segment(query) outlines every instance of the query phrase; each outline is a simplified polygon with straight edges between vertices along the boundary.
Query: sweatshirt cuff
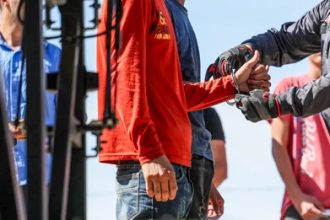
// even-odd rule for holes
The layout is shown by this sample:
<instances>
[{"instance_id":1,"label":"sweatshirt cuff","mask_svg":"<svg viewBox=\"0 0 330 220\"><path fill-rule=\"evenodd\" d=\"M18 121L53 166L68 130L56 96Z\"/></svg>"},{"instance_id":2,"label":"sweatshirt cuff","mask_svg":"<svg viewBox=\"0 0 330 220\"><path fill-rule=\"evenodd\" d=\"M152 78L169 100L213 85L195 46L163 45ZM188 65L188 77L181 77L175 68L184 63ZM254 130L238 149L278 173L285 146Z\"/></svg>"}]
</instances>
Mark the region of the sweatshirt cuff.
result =
<instances>
[{"instance_id":1,"label":"sweatshirt cuff","mask_svg":"<svg viewBox=\"0 0 330 220\"><path fill-rule=\"evenodd\" d=\"M228 75L223 78L226 78L225 81L227 85L226 87L227 91L230 91L230 94L228 95L232 96L233 99L236 96L234 95L238 93L238 92L235 87L235 83L232 75Z\"/></svg>"},{"instance_id":2,"label":"sweatshirt cuff","mask_svg":"<svg viewBox=\"0 0 330 220\"><path fill-rule=\"evenodd\" d=\"M165 153L160 145L159 147L155 147L155 148L143 153L143 154L140 153L139 157L139 161L141 165L142 165L151 161L155 159L164 155L165 155Z\"/></svg>"}]
</instances>

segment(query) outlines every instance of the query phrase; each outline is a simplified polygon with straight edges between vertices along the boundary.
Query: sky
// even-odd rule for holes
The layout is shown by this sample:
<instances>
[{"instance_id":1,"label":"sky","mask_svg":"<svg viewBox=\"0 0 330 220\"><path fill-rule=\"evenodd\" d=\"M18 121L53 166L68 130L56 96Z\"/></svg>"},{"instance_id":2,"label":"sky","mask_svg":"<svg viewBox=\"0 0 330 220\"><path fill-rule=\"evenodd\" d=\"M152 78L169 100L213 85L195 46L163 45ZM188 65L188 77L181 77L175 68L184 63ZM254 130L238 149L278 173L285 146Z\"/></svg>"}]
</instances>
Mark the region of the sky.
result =
<instances>
[{"instance_id":1,"label":"sky","mask_svg":"<svg viewBox=\"0 0 330 220\"><path fill-rule=\"evenodd\" d=\"M235 108L224 103L215 106L222 120L226 136L226 141L228 165L228 178L219 189L225 200L225 213L221 219L228 220L278 220L283 192L283 184L278 174L271 155L270 126L265 122L253 123L246 121L240 111ZM272 27L279 28L283 22L296 20L320 1L313 0L308 1L294 0L278 0L274 1L248 0L225 1L221 0L206 0L202 1L185 0L191 22L195 30L200 48L202 67L202 77L207 66L216 59L219 54L256 34L261 33ZM87 184L88 188L87 197L87 207L88 219L95 220L107 220L115 219L115 204L116 200L115 189L115 167L111 165L98 163L97 159L89 159L87 168L88 176ZM309 69L306 60L297 64L293 64L283 67L270 69L272 88L285 76L303 74ZM86 61L88 70L95 70L95 39L86 41ZM91 93L88 98L87 105L88 120L96 118L97 106L96 93ZM91 149L95 144L95 139L89 135L87 148Z\"/></svg>"}]
</instances>

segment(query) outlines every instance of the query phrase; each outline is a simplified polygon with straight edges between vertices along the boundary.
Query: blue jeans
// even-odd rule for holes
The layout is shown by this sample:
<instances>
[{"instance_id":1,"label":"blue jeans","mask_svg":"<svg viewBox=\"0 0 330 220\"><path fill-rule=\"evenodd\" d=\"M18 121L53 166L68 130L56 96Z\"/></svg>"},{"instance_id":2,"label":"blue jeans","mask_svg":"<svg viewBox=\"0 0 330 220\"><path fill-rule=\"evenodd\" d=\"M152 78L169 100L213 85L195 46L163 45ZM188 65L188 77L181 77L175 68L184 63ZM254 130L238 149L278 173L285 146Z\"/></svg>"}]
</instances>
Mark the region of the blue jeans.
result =
<instances>
[{"instance_id":1,"label":"blue jeans","mask_svg":"<svg viewBox=\"0 0 330 220\"><path fill-rule=\"evenodd\" d=\"M145 219L183 219L187 216L191 203L193 194L192 190L192 186L189 179L188 168L177 165L172 165L176 173L176 177L178 188L176 198L167 202L158 202L154 199L149 197L146 192L146 186L141 167L138 163L133 163L131 164L125 164L117 165L116 189L117 195L117 199L116 216L118 220Z\"/></svg>"},{"instance_id":2,"label":"blue jeans","mask_svg":"<svg viewBox=\"0 0 330 220\"><path fill-rule=\"evenodd\" d=\"M190 178L193 184L194 195L191 208L187 219L198 219L198 220L207 218L208 204L209 194L211 187L214 171L213 162L202 156L193 155L192 160L192 166L190 172Z\"/></svg>"}]
</instances>

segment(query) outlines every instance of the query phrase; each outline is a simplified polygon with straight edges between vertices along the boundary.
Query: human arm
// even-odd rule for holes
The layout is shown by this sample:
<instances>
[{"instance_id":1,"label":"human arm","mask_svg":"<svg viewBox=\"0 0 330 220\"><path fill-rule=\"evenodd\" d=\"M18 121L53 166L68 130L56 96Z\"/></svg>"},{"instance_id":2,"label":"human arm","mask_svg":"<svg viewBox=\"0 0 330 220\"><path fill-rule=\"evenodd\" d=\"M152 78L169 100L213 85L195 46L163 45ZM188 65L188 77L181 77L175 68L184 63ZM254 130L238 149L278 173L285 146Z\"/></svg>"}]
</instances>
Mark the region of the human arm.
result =
<instances>
[{"instance_id":1,"label":"human arm","mask_svg":"<svg viewBox=\"0 0 330 220\"><path fill-rule=\"evenodd\" d=\"M277 96L270 94L266 97L247 96L243 97L239 97L238 108L240 108L247 119L255 122L271 118L275 118L282 114L292 114L298 117L303 117L311 115L322 111L330 107L330 99L326 98L330 92L330 73L322 76L317 80L310 82L302 87L292 87L286 92L281 93Z\"/></svg>"},{"instance_id":2,"label":"human arm","mask_svg":"<svg viewBox=\"0 0 330 220\"><path fill-rule=\"evenodd\" d=\"M321 46L323 43L323 56L322 58L324 67L322 72L322 76L317 81L308 83L308 84L301 88L294 87L286 93L281 94L278 98L282 105L290 107L286 110L296 116L308 116L322 111L330 106L330 100L325 98L330 91L330 78L327 64L329 59L326 55L329 51L326 37L322 40L324 41L321 45L321 35L325 30L324 35L329 35L328 26L320 27L327 24L324 22L329 14L329 1L323 1L311 10L303 17L296 22L285 25L283 27L279 32L274 31L270 31L265 34L256 36L245 42L249 43L257 48L261 51L261 62L280 66L281 65L299 60L312 52L321 52ZM286 111L285 107L283 110Z\"/></svg>"},{"instance_id":3,"label":"human arm","mask_svg":"<svg viewBox=\"0 0 330 220\"><path fill-rule=\"evenodd\" d=\"M271 129L272 127L272 152L275 163L282 179L284 183L289 196L293 204L301 216L304 220L315 219L321 218L325 216L322 213L323 208L319 201L315 198L302 192L300 187L296 180L291 163L288 152L290 127L290 120L292 117L288 116L284 118L277 118L272 120Z\"/></svg>"},{"instance_id":4,"label":"human arm","mask_svg":"<svg viewBox=\"0 0 330 220\"><path fill-rule=\"evenodd\" d=\"M184 83L185 94L186 98L187 108L188 111L193 111L202 109L213 105L222 102L232 99L236 93L235 88L235 83L233 77L229 75L217 79L202 83ZM247 62L235 73L235 77L237 80L237 84L238 88L241 92L245 92L249 91L248 82L249 76L255 69L259 59L259 54L257 51L252 58ZM270 85L268 81L269 79L268 77L261 80L259 82L260 87L269 87Z\"/></svg>"},{"instance_id":5,"label":"human arm","mask_svg":"<svg viewBox=\"0 0 330 220\"><path fill-rule=\"evenodd\" d=\"M204 114L205 126L207 130L211 133L211 137L210 145L212 152L213 159L214 165L214 172L213 183L215 187L219 187L222 182L227 178L227 164L225 144L225 135L222 123L220 117L220 116L216 110L216 109L211 107L203 110Z\"/></svg>"},{"instance_id":6,"label":"human arm","mask_svg":"<svg viewBox=\"0 0 330 220\"><path fill-rule=\"evenodd\" d=\"M224 200L217 188L227 177L227 164L225 148L225 144L224 140L221 140L217 139L215 140L211 140L210 143L212 150L213 157L214 163L214 174L212 182L211 187L209 198L208 213L208 218L212 218L217 219L224 213Z\"/></svg>"},{"instance_id":7,"label":"human arm","mask_svg":"<svg viewBox=\"0 0 330 220\"><path fill-rule=\"evenodd\" d=\"M214 171L213 184L217 187L219 187L222 182L227 178L227 164L226 153L225 144L224 140L220 140L218 139L216 140L211 140L210 143L212 150L213 157L214 161Z\"/></svg>"},{"instance_id":8,"label":"human arm","mask_svg":"<svg viewBox=\"0 0 330 220\"><path fill-rule=\"evenodd\" d=\"M310 54L321 51L321 31L324 30L323 60L324 66L321 78L314 83L310 83L301 89L293 88L290 91L279 96L280 102L289 107L287 112L299 116L307 116L322 111L330 106L330 99L324 99L324 94L329 94L330 86L330 79L328 67L329 58L325 55L329 52L328 41L329 32L327 27L321 28L322 25L325 25L329 10L330 1L323 1L296 22L288 23L282 26L280 32L273 29L264 34L258 35L244 42L250 44L256 49L260 50L261 54L261 63L279 66L288 63L296 62Z\"/></svg>"},{"instance_id":9,"label":"human arm","mask_svg":"<svg viewBox=\"0 0 330 220\"><path fill-rule=\"evenodd\" d=\"M212 151L214 166L214 176L212 182L209 198L208 213L208 218L219 218L223 214L224 210L224 200L219 192L217 188L220 184L227 176L227 165L225 151L224 149L225 137L223 129L220 118L218 114L214 108L208 108L203 110L204 114L205 125L206 129L210 132L212 136L212 140L210 142L210 146Z\"/></svg>"},{"instance_id":10,"label":"human arm","mask_svg":"<svg viewBox=\"0 0 330 220\"><path fill-rule=\"evenodd\" d=\"M322 20L326 19L330 3L328 0L324 0L309 11L296 22L290 22L283 24L280 30L277 30L273 28L262 34L257 35L243 42L245 44L249 44L253 46L253 48L259 50L261 54L261 63L270 65L279 66L290 63L296 62L313 53L320 52L321 48L321 30Z\"/></svg>"},{"instance_id":11,"label":"human arm","mask_svg":"<svg viewBox=\"0 0 330 220\"><path fill-rule=\"evenodd\" d=\"M116 115L122 128L128 136L135 147L141 164L146 184L146 189L149 196L154 197L158 201L165 201L175 198L177 189L174 171L172 166L164 154L163 146L159 139L156 129L149 113L146 84L147 80L146 67L146 59L147 47L146 42L147 34L149 30L153 4L149 1L139 1L123 0L123 14L120 27L121 31L121 48L118 52L118 59L112 64L113 70L111 75L113 86L112 91L116 90L116 106ZM107 56L106 51L106 40L104 35L98 38L98 55L97 59L98 65L98 71L100 75L100 94L105 94L105 76ZM106 31L107 9L108 1L105 1L103 7L99 33ZM99 98L101 108L98 112L103 112L104 102L104 97ZM115 59L115 53L112 53L112 59Z\"/></svg>"}]
</instances>

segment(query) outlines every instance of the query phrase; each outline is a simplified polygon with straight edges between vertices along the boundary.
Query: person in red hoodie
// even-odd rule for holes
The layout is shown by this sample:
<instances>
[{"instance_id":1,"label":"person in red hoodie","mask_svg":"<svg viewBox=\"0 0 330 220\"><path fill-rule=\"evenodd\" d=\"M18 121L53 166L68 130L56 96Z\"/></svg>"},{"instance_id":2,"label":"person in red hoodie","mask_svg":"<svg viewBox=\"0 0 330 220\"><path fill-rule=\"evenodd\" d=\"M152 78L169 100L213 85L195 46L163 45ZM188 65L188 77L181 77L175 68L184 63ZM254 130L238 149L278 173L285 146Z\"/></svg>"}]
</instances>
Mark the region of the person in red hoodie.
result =
<instances>
[{"instance_id":1,"label":"person in red hoodie","mask_svg":"<svg viewBox=\"0 0 330 220\"><path fill-rule=\"evenodd\" d=\"M247 82L249 78L259 87L267 89L270 85L267 70L264 66L257 66L259 59L259 53L255 52L254 56L232 76L227 76L204 83L183 83L182 79L175 34L171 19L166 7L164 0L143 1L137 0L123 0L123 13L120 25L121 37L121 48L116 56L115 45L112 41L112 71L111 75L112 87L112 104L119 122L117 126L110 130L104 130L101 137L102 147L99 158L100 162L117 164L116 186L117 196L117 219L163 218L168 219L182 219L187 215L192 198L192 189L188 177L188 169L191 165L191 127L187 112L202 109L218 103L232 99L237 91L248 92L249 88ZM106 36L97 37L97 62L99 77L99 118L104 111L106 87ZM101 22L99 26L99 33L106 31L108 1L104 1L101 17ZM251 79L250 75L253 72L257 73Z\"/></svg>"}]
</instances>

